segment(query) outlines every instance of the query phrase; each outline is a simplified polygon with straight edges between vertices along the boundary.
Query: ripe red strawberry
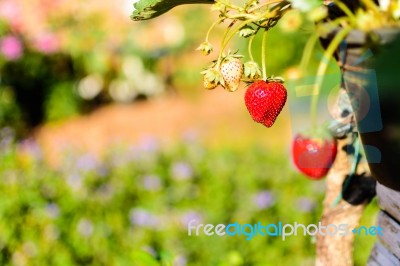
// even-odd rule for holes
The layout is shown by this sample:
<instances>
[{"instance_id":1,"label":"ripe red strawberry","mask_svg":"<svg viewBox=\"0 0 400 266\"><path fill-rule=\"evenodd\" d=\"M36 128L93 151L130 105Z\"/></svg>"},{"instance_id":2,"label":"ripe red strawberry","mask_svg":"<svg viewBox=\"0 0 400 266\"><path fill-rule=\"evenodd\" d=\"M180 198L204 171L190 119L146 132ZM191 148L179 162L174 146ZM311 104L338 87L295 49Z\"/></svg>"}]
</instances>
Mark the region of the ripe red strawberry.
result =
<instances>
[{"instance_id":1,"label":"ripe red strawberry","mask_svg":"<svg viewBox=\"0 0 400 266\"><path fill-rule=\"evenodd\" d=\"M274 81L268 82L261 80L255 82L249 86L245 94L245 103L248 110L254 121L263 124L267 127L271 127L274 123L277 117L286 103L287 96L287 92L283 84Z\"/></svg>"},{"instance_id":2,"label":"ripe red strawberry","mask_svg":"<svg viewBox=\"0 0 400 266\"><path fill-rule=\"evenodd\" d=\"M293 143L292 150L292 154L294 163L299 170L301 172L306 175L312 179L316 180L320 179L326 175L334 161L337 153L337 143L335 139L331 138L315 138L303 136L302 134L298 134L295 138Z\"/></svg>"},{"instance_id":3,"label":"ripe red strawberry","mask_svg":"<svg viewBox=\"0 0 400 266\"><path fill-rule=\"evenodd\" d=\"M244 69L243 65L240 59L235 57L227 57L223 62L220 67L220 72L224 81L225 89L232 92L237 90L240 84L240 81L242 77Z\"/></svg>"}]
</instances>

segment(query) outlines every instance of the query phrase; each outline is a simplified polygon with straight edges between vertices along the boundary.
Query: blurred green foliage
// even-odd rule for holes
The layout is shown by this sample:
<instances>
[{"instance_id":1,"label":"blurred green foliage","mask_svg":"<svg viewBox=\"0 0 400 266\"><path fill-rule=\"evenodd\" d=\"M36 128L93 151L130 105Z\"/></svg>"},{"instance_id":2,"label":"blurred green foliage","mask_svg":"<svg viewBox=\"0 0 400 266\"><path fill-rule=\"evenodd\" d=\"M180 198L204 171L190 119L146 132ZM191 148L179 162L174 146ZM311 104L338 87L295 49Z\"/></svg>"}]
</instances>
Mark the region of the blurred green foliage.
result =
<instances>
[{"instance_id":1,"label":"blurred green foliage","mask_svg":"<svg viewBox=\"0 0 400 266\"><path fill-rule=\"evenodd\" d=\"M81 110L82 100L76 97L76 95L74 92L74 84L70 82L65 82L63 83L59 83L55 85L51 88L49 93L46 98L44 105L45 115L46 120L51 121L63 119L79 114ZM61 102L60 99L64 99Z\"/></svg>"},{"instance_id":2,"label":"blurred green foliage","mask_svg":"<svg viewBox=\"0 0 400 266\"><path fill-rule=\"evenodd\" d=\"M305 43L306 43L311 32L298 32L300 31L288 32L282 31L279 27L275 27L268 32L267 45L267 53L266 60L268 73L269 75L280 76L290 67L298 66L301 60ZM259 62L261 62L261 56L260 49L262 41L262 34L258 34L254 41L253 52L255 59Z\"/></svg>"},{"instance_id":3,"label":"blurred green foliage","mask_svg":"<svg viewBox=\"0 0 400 266\"><path fill-rule=\"evenodd\" d=\"M211 14L208 6L196 5L174 9L166 14L153 20L141 22L130 21L128 7L116 5L111 1L96 2L91 0L85 2L61 0L50 4L43 0L6 0L0 4L0 31L0 126L12 126L22 135L32 128L44 122L62 119L76 114L89 112L101 105L115 101L127 103L146 98L163 95L169 90L175 90L186 95L194 94L192 88L198 88L202 85L200 71L217 56L219 44L218 36L222 34L223 24L217 27L211 37L216 51L207 58L203 58L195 49L204 39L208 28L217 14ZM267 53L268 75L283 76L288 68L299 64L306 39L314 27L297 12L288 13L268 34ZM247 39L236 37L230 49L240 48L239 53L247 55ZM260 63L260 47L261 39L258 35L253 44L254 57ZM76 10L82 10L82 14L76 17ZM54 15L54 9L60 10L60 14Z\"/></svg>"},{"instance_id":4,"label":"blurred green foliage","mask_svg":"<svg viewBox=\"0 0 400 266\"><path fill-rule=\"evenodd\" d=\"M156 141L146 140L133 147L114 146L101 160L89 154L80 154L70 151L65 153L64 161L59 168L50 168L44 163L40 147L31 139L18 143L14 142L11 129L0 130L1 139L0 154L0 265L7 265L177 265L312 265L315 254L314 239L309 236L292 236L283 241L278 237L255 237L247 242L244 236L225 237L188 236L186 223L195 218L198 222L215 224L236 222L243 223L294 223L315 224L319 221L324 190L324 181L313 182L292 171L286 156L255 145L244 149L222 147L210 149L195 140L186 138L177 145L169 147L160 147ZM374 237L362 237L357 241L355 255L356 265L364 265L374 241ZM362 225L373 225L377 208L374 202L367 212Z\"/></svg>"},{"instance_id":5,"label":"blurred green foliage","mask_svg":"<svg viewBox=\"0 0 400 266\"><path fill-rule=\"evenodd\" d=\"M173 78L180 70L165 58L183 58L188 50L192 51L203 36L200 31L192 31L199 19L207 20L205 9L193 7L190 12L182 11L147 23L135 23L129 17L133 4L122 1L119 5L111 1L99 1L89 0L84 2L62 0L51 3L45 0L5 0L0 2L0 127L12 126L22 135L44 122L62 119L76 114L89 112L102 105L113 102L131 103L135 101L162 95L175 86ZM59 10L58 15L54 15L54 10ZM197 25L199 30L203 30L202 26ZM77 17L77 10L81 11Z\"/></svg>"}]
</instances>

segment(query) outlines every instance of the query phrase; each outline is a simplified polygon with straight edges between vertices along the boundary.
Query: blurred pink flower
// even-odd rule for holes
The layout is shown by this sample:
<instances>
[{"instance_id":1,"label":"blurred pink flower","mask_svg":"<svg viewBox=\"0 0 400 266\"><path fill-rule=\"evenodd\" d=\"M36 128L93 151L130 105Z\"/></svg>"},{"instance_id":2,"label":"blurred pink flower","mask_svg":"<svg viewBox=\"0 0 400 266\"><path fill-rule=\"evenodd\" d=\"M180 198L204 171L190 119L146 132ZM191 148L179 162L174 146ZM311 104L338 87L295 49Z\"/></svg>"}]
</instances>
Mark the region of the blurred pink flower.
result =
<instances>
[{"instance_id":1,"label":"blurred pink flower","mask_svg":"<svg viewBox=\"0 0 400 266\"><path fill-rule=\"evenodd\" d=\"M37 36L33 43L34 48L41 53L50 54L57 52L59 49L59 41L55 35L51 33L44 33Z\"/></svg>"},{"instance_id":2,"label":"blurred pink flower","mask_svg":"<svg viewBox=\"0 0 400 266\"><path fill-rule=\"evenodd\" d=\"M12 22L16 18L19 16L20 11L18 5L14 0L10 1L1 1L0 4L0 17L8 22Z\"/></svg>"},{"instance_id":3,"label":"blurred pink flower","mask_svg":"<svg viewBox=\"0 0 400 266\"><path fill-rule=\"evenodd\" d=\"M272 192L265 190L263 190L256 194L253 199L255 204L260 210L262 209L266 209L272 206L275 202L275 198Z\"/></svg>"},{"instance_id":4,"label":"blurred pink flower","mask_svg":"<svg viewBox=\"0 0 400 266\"><path fill-rule=\"evenodd\" d=\"M19 149L22 153L27 155L35 159L41 159L42 157L42 152L41 148L37 142L33 139L31 137L20 142L18 146Z\"/></svg>"},{"instance_id":5,"label":"blurred pink flower","mask_svg":"<svg viewBox=\"0 0 400 266\"><path fill-rule=\"evenodd\" d=\"M311 198L305 197L301 197L296 200L296 204L297 210L307 213L308 213L314 210L317 206L317 205L316 201Z\"/></svg>"},{"instance_id":6,"label":"blurred pink flower","mask_svg":"<svg viewBox=\"0 0 400 266\"><path fill-rule=\"evenodd\" d=\"M188 163L183 161L179 161L179 162L174 163L171 168L171 175L174 180L178 181L191 179L194 175L194 172L192 166Z\"/></svg>"},{"instance_id":7,"label":"blurred pink flower","mask_svg":"<svg viewBox=\"0 0 400 266\"><path fill-rule=\"evenodd\" d=\"M94 229L94 227L91 221L85 218L81 218L83 219L80 219L77 226L77 230L80 235L85 237L89 237L93 233Z\"/></svg>"},{"instance_id":8,"label":"blurred pink flower","mask_svg":"<svg viewBox=\"0 0 400 266\"><path fill-rule=\"evenodd\" d=\"M199 213L195 211L186 211L181 217L181 222L184 227L187 227L190 222L190 221L195 220L197 224L198 223L202 223L203 219L203 216Z\"/></svg>"},{"instance_id":9,"label":"blurred pink flower","mask_svg":"<svg viewBox=\"0 0 400 266\"><path fill-rule=\"evenodd\" d=\"M129 214L129 218L132 225L141 226L151 228L155 228L159 225L159 221L158 217L144 209L140 208L134 208L130 210Z\"/></svg>"},{"instance_id":10,"label":"blurred pink flower","mask_svg":"<svg viewBox=\"0 0 400 266\"><path fill-rule=\"evenodd\" d=\"M8 60L15 60L19 59L22 55L23 51L23 47L21 41L18 37L10 35L9 35L0 39L0 51L3 56Z\"/></svg>"},{"instance_id":11,"label":"blurred pink flower","mask_svg":"<svg viewBox=\"0 0 400 266\"><path fill-rule=\"evenodd\" d=\"M8 25L13 31L19 32L23 26L23 17L21 8L19 5L18 1L12 0L0 0L0 19L5 21Z\"/></svg>"},{"instance_id":12,"label":"blurred pink flower","mask_svg":"<svg viewBox=\"0 0 400 266\"><path fill-rule=\"evenodd\" d=\"M155 191L159 190L162 186L162 183L159 177L155 175L147 175L143 177L143 185L144 189L148 190L149 191Z\"/></svg>"}]
</instances>

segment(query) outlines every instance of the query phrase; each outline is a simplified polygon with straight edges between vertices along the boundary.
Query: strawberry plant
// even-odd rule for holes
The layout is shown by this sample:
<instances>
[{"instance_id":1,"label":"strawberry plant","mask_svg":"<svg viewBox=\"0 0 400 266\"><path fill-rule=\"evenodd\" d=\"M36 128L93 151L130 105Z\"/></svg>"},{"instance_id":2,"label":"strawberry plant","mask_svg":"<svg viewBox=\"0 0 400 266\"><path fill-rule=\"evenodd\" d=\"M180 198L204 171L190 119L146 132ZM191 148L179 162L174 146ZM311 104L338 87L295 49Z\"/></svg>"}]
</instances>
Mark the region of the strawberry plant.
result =
<instances>
[{"instance_id":1,"label":"strawberry plant","mask_svg":"<svg viewBox=\"0 0 400 266\"><path fill-rule=\"evenodd\" d=\"M228 1L217 1L213 2L213 10L219 13L219 17L210 27L206 35L205 40L197 49L205 55L211 55L214 51L214 45L209 40L210 35L215 27L220 24L227 26L221 40L219 52L216 57L206 69L200 73L203 75L203 84L206 89L213 89L221 87L230 92L234 92L238 90L242 81L250 86L246 94L245 102L253 119L267 127L271 127L285 104L287 95L286 90L283 85L284 81L281 77L267 76L265 57L266 59L266 43L268 30L275 26L278 21L290 8L290 2L284 1L280 1L260 2L256 0L247 1L243 6L239 6ZM159 15L168 10L174 6L182 4L193 3L192 1L178 1L174 2L154 1L141 1L135 4L136 10L132 16L134 20L148 19ZM235 36L249 39L248 44L248 55L250 60L246 62L242 61L244 56L238 52L232 53L229 48L229 44ZM252 45L255 37L260 31L263 35L262 47L260 51L262 60L260 68L258 63L254 59L252 52ZM200 3L210 3L210 1L201 1L194 1ZM265 97L258 97L265 93Z\"/></svg>"},{"instance_id":2,"label":"strawberry plant","mask_svg":"<svg viewBox=\"0 0 400 266\"><path fill-rule=\"evenodd\" d=\"M302 11L308 19L315 23L315 28L305 47L300 67L302 74L307 73L309 63L316 43L320 39L325 50L315 73L315 80L310 92L311 98L310 107L310 128L307 133L310 142L318 138L318 132L322 130L326 131L328 123L322 126L317 123L318 105L324 78L330 61L333 57L344 62L339 62L342 67L342 75L346 70L347 58L342 56L339 48L347 38L351 43L353 32L363 32L355 38L364 39L354 45L367 48L379 46L390 41L393 37L385 37L387 31L393 36L392 32L397 32L400 25L400 5L395 1L382 1L378 3L372 0L350 1L346 0L322 2L314 0L271 0L267 1L249 0L239 3L227 0L180 0L174 1L152 0L141 0L135 4L135 10L132 15L132 20L142 20L156 17L178 5L187 4L212 4L211 10L217 12L219 16L206 33L205 39L197 49L208 57L218 50L209 66L202 71L204 87L209 90L221 87L230 92L238 90L241 82L248 85L245 95L245 104L253 120L268 127L272 126L285 104L287 95L283 79L267 73L266 66L266 42L268 38L268 31L275 26L288 11L295 9ZM244 56L243 51L232 52L230 44L235 37L248 39L247 63L243 60ZM356 130L348 130L337 135L333 132L333 136L345 135L351 141L353 132L358 129L352 125L359 122L359 115L356 109L353 115L354 119L340 127ZM262 42L259 48L261 56L261 62L255 62L253 55L253 40L258 34L262 34ZM210 36L213 30L218 24L226 28L220 39L220 44L211 43ZM356 99L351 99L352 103L361 102L359 94L349 91ZM361 56L354 64L358 64L364 60ZM321 172L316 176L325 175L328 170ZM329 127L335 127L334 120ZM389 28L382 33L380 29ZM394 182L385 182L393 186ZM360 82L368 83L369 79ZM344 85L348 82L344 79Z\"/></svg>"},{"instance_id":3,"label":"strawberry plant","mask_svg":"<svg viewBox=\"0 0 400 266\"><path fill-rule=\"evenodd\" d=\"M240 82L249 84L245 94L245 104L253 120L271 128L285 103L287 95L283 80L266 74L266 42L269 32L290 9L297 9L305 12L308 18L315 23L314 31L305 47L300 67L303 77L307 71L315 45L320 41L325 50L319 61L313 84L308 88L307 96L311 96L310 107L310 129L296 135L292 148L293 161L298 170L312 179L319 179L326 176L339 151L335 172L327 178L327 187L322 222L343 221L340 217L348 216L349 223L360 221L360 211L352 208L350 201L342 201L343 195L362 190L365 184L369 183L367 190L375 191L376 181L368 182L371 176L380 183L400 192L399 165L393 158L399 158L400 137L391 135L394 129L399 130L400 124L396 107L400 99L398 91L398 76L391 71L399 68L399 60L387 57L383 61L382 51L389 50L392 56L397 55L400 44L400 5L398 1L348 0L321 1L315 0L246 0L240 6L228 0L215 0L211 8L220 14L207 33L205 41L197 48L206 55L211 55L216 47L220 48L212 63L202 72L206 89L214 89L219 86L230 92L237 90ZM323 82L330 62L334 57L342 71L341 90L347 93L351 104L347 111L340 110L337 119L321 126L317 122L318 109ZM352 252L346 246L352 247L352 238L347 239L345 245L339 240L317 235L317 265L344 265L352 265ZM135 5L136 9L132 17L135 20L151 18L165 12L176 5L190 3L210 3L206 0L190 1L141 0ZM232 53L228 43L236 36L247 39L249 62L243 62L241 51ZM261 69L252 54L252 46L254 38L258 33L262 34L261 55ZM210 41L209 36L213 28L220 24L226 27L219 46L215 46ZM365 171L359 164L363 146L370 170ZM354 189L352 178L359 174L368 176ZM362 211L374 195L358 200ZM376 60L370 60L372 53L376 53ZM319 132L331 132L327 134L320 136ZM347 214L340 213L347 208ZM340 169L340 164L348 171Z\"/></svg>"}]
</instances>

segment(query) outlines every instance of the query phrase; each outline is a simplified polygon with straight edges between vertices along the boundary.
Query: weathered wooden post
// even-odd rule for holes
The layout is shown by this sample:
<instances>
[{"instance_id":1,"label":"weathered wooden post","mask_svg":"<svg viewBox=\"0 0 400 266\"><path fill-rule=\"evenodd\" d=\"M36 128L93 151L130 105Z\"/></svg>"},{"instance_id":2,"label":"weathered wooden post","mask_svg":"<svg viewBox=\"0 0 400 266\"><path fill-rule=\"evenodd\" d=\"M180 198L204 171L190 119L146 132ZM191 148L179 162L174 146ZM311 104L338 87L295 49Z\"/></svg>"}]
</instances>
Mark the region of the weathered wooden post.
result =
<instances>
[{"instance_id":1,"label":"weathered wooden post","mask_svg":"<svg viewBox=\"0 0 400 266\"><path fill-rule=\"evenodd\" d=\"M349 180L349 170L353 165L354 156L349 156L347 147L352 144L350 138L338 140L338 153L335 161L326 179L326 192L323 204L323 213L320 221L322 226L345 224L351 229L358 227L360 219L365 208L374 194L374 188L375 182L371 177L366 163L358 164L355 174ZM331 266L335 265L340 266L353 265L353 250L355 234L350 234L346 236L321 234L317 235L316 265L321 266ZM339 121L345 123L350 123L354 119L354 115L350 115L343 119L341 111L338 107L339 97L336 103L336 108L333 113L334 117ZM361 186L356 193L354 193L354 188ZM342 90L341 95L346 94ZM347 183L346 188L343 185Z\"/></svg>"},{"instance_id":2,"label":"weathered wooden post","mask_svg":"<svg viewBox=\"0 0 400 266\"><path fill-rule=\"evenodd\" d=\"M375 40L370 40L370 36L358 31L352 31L347 38L343 49L337 52L336 57L341 68L343 80L343 87L348 93L354 112L355 121L365 152L371 174L377 181L377 195L381 210L378 215L377 223L382 229L382 235L378 234L378 240L370 255L368 265L400 265L400 178L398 174L400 170L400 118L400 105L399 78L397 72L400 66L400 56L398 52L400 47L399 29L382 29L374 32ZM335 196L341 192L343 182L349 168L348 156L342 151L339 155L327 179L327 189L322 220L322 224L337 223L346 223L352 228L356 227L363 211L368 201L364 202L357 206L352 206L342 201L335 206L331 206ZM318 236L316 265L353 265L352 257L354 234L346 237ZM353 189L361 189L361 187L354 187ZM341 140L342 146L346 145Z\"/></svg>"},{"instance_id":3,"label":"weathered wooden post","mask_svg":"<svg viewBox=\"0 0 400 266\"><path fill-rule=\"evenodd\" d=\"M381 266L400 265L400 192L388 188L378 183L377 188L377 192L378 202L381 210L378 214L377 223L383 230L383 234L379 235L376 243L370 255L368 263L369 266Z\"/></svg>"},{"instance_id":4,"label":"weathered wooden post","mask_svg":"<svg viewBox=\"0 0 400 266\"><path fill-rule=\"evenodd\" d=\"M379 42L376 47L366 45L366 36L358 31L353 35L350 44L352 48L347 49L346 58L342 59L345 78L348 80L346 89L353 94L353 100L358 106L355 115L361 138L364 146L367 159L373 176L377 181L377 196L381 210L378 215L377 223L382 229L382 235L378 234L378 240L370 256L368 265L400 265L400 228L399 224L400 218L400 178L399 174L400 168L399 160L400 156L400 140L398 132L400 128L400 110L398 106L400 102L400 94L398 90L399 79L395 69L399 70L400 62L399 50L400 44L399 33L398 29L383 29L376 32ZM365 58L365 53L372 51L371 58Z\"/></svg>"},{"instance_id":5,"label":"weathered wooden post","mask_svg":"<svg viewBox=\"0 0 400 266\"><path fill-rule=\"evenodd\" d=\"M343 183L348 173L350 165L348 154L341 149L347 144L347 140L339 140L339 151L334 164L330 172L327 177L327 188L323 206L323 211L321 220L321 224L324 226L331 224L348 224L349 228L353 228L357 227L363 212L368 202L367 200L360 204L354 206L343 200L336 204L337 196L341 193ZM353 247L355 235L351 234L344 236L335 235L331 236L327 235L324 236L319 234L317 237L317 249L316 266L340 266L353 265Z\"/></svg>"}]
</instances>

